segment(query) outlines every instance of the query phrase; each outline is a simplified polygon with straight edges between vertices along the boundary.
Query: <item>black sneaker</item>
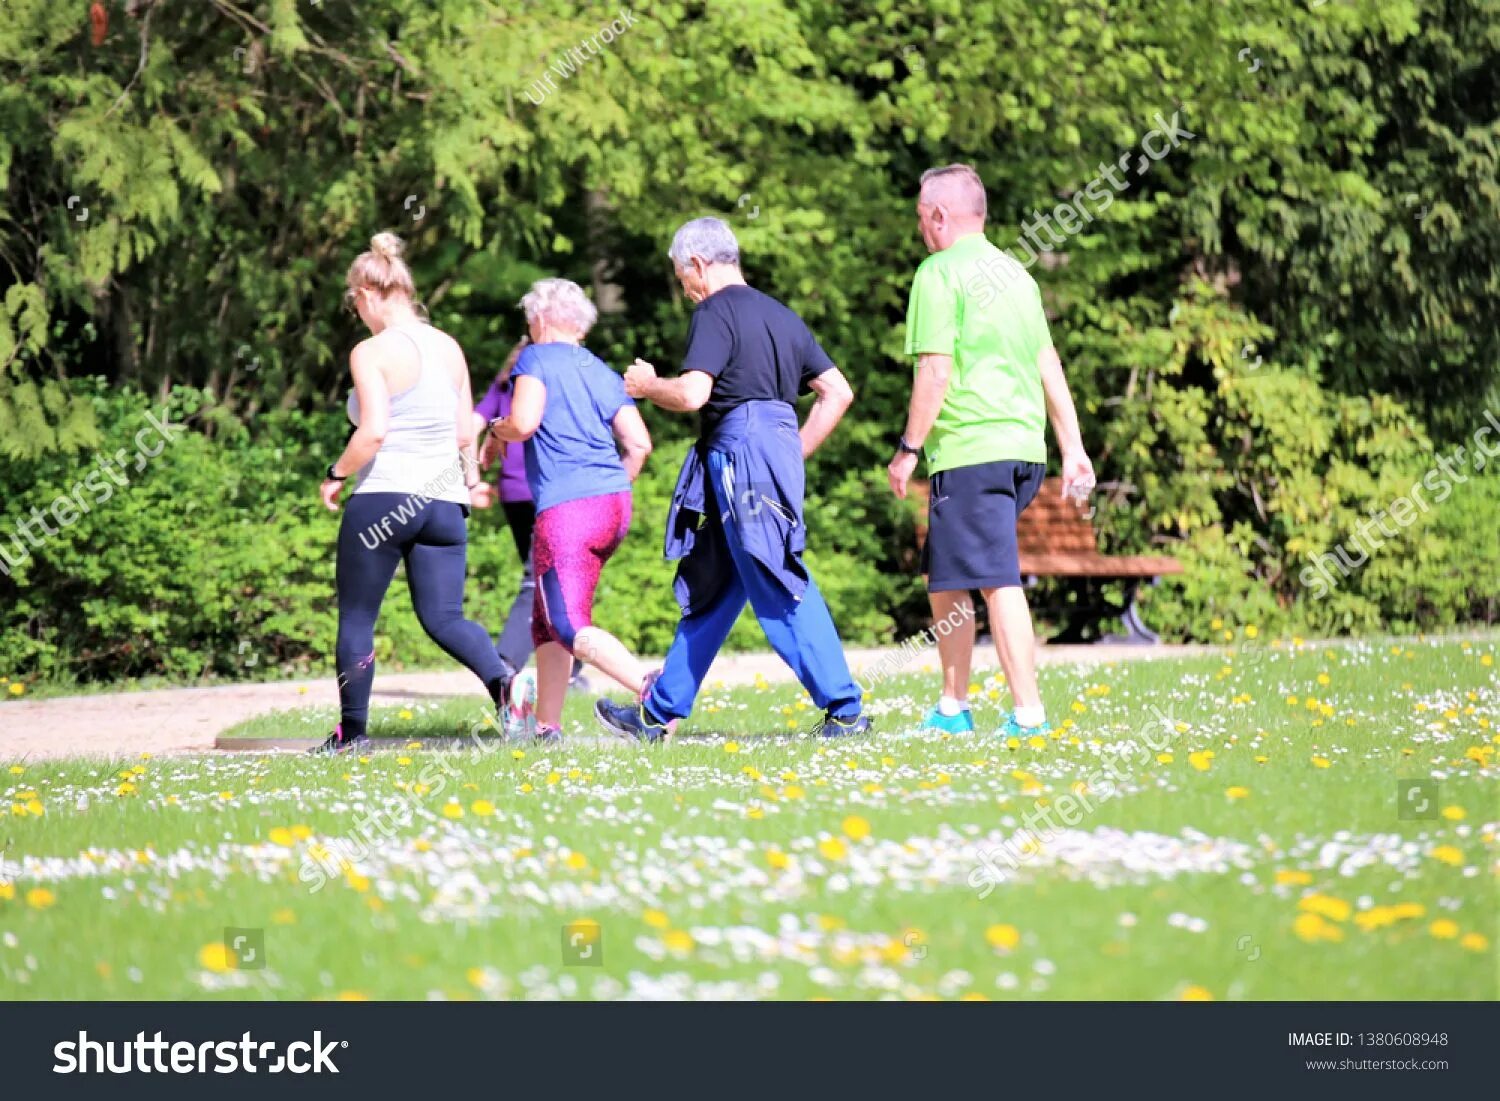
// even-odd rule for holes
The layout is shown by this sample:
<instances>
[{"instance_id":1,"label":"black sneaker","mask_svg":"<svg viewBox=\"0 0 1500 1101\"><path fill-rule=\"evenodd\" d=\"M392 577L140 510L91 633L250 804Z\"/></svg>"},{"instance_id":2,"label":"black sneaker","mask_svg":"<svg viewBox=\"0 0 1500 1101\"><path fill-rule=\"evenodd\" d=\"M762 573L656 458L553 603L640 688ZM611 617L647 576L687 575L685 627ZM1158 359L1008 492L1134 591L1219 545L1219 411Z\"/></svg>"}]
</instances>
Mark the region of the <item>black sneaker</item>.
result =
<instances>
[{"instance_id":1,"label":"black sneaker","mask_svg":"<svg viewBox=\"0 0 1500 1101\"><path fill-rule=\"evenodd\" d=\"M669 724L658 723L646 711L644 705L638 702L627 704L618 703L607 698L600 698L595 702L594 713L596 718L604 728L617 736L650 743L664 742L670 735Z\"/></svg>"},{"instance_id":2,"label":"black sneaker","mask_svg":"<svg viewBox=\"0 0 1500 1101\"><path fill-rule=\"evenodd\" d=\"M320 746L308 751L308 755L321 756L335 756L357 751L364 751L374 747L371 739L364 733L345 738L342 727L340 723L331 735Z\"/></svg>"},{"instance_id":3,"label":"black sneaker","mask_svg":"<svg viewBox=\"0 0 1500 1101\"><path fill-rule=\"evenodd\" d=\"M826 738L859 736L869 732L872 725L870 719L862 713L851 718L839 718L825 712L823 719L814 729L813 734Z\"/></svg>"}]
</instances>

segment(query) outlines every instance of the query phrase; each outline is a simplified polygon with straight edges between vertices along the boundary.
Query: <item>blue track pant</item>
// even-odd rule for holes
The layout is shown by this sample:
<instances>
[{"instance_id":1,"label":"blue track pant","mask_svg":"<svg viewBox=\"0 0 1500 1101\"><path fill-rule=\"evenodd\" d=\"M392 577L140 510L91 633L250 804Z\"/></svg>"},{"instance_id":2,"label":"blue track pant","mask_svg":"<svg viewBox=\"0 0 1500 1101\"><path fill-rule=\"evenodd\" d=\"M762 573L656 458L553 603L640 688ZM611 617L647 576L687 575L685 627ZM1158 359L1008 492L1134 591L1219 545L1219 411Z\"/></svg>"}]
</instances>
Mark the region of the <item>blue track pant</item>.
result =
<instances>
[{"instance_id":1,"label":"blue track pant","mask_svg":"<svg viewBox=\"0 0 1500 1101\"><path fill-rule=\"evenodd\" d=\"M744 547L734 515L717 505L708 505L708 523L721 524L735 570L713 603L682 618L660 675L645 703L650 713L662 721L688 716L705 676L748 600L771 646L796 675L817 707L845 720L860 714L862 693L851 676L836 629L823 597L810 577L802 601L796 601ZM720 499L728 458L723 452L707 452L710 490Z\"/></svg>"}]
</instances>

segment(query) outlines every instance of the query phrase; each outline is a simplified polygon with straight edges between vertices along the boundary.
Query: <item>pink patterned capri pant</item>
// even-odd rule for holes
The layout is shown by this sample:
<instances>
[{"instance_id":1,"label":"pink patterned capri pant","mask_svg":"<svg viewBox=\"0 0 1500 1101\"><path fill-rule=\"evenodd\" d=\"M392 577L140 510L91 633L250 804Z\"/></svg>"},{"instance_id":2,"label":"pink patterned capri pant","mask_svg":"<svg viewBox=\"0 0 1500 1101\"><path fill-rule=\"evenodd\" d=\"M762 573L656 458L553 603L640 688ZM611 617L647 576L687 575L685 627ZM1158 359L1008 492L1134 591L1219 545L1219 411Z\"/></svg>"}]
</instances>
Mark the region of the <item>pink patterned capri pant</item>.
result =
<instances>
[{"instance_id":1,"label":"pink patterned capri pant","mask_svg":"<svg viewBox=\"0 0 1500 1101\"><path fill-rule=\"evenodd\" d=\"M532 548L536 585L532 621L532 639L536 648L548 642L560 643L572 654L577 633L592 624L593 599L602 568L624 540L631 519L632 499L629 490L575 500L548 508L537 515Z\"/></svg>"}]
</instances>

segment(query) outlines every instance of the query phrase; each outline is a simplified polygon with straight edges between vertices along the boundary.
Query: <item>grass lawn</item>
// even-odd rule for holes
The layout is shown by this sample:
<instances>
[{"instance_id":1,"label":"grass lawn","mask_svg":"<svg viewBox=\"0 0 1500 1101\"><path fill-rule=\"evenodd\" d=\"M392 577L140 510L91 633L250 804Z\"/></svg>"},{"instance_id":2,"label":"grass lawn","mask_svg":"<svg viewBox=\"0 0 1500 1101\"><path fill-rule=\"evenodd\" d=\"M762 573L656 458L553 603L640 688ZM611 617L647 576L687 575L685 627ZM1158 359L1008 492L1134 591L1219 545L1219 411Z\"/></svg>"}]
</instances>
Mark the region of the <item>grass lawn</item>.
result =
<instances>
[{"instance_id":1,"label":"grass lawn","mask_svg":"<svg viewBox=\"0 0 1500 1101\"><path fill-rule=\"evenodd\" d=\"M569 701L571 741L560 750L486 742L435 748L482 716L477 701L436 701L376 714L390 747L356 760L249 754L0 765L0 998L911 997L1217 999L1496 998L1499 688L1493 639L1472 644L1367 643L1314 651L1285 645L1215 658L1043 670L1054 736L1012 744L994 737L996 686L973 686L980 734L948 737L914 732L935 683L931 673L887 681L871 693L878 733L860 740L821 743L805 736L817 717L796 687L711 688L673 745L644 748L595 737L585 697ZM247 736L322 737L333 717L312 712L261 717L237 731Z\"/></svg>"}]
</instances>

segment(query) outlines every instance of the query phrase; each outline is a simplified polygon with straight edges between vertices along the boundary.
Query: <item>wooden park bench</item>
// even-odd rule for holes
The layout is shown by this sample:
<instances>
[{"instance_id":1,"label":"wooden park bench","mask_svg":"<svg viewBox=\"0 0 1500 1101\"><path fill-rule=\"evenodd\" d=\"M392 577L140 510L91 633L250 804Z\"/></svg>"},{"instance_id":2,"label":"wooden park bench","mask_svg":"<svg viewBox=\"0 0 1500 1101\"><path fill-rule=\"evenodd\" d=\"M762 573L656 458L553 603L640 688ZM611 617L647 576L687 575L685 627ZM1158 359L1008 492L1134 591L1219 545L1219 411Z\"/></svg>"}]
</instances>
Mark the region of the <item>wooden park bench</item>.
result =
<instances>
[{"instance_id":1,"label":"wooden park bench","mask_svg":"<svg viewBox=\"0 0 1500 1101\"><path fill-rule=\"evenodd\" d=\"M1102 621L1120 614L1127 632L1124 636L1102 636L1094 640L1149 644L1159 643L1159 636L1143 624L1135 596L1142 581L1154 583L1162 576L1183 572L1181 563L1172 557L1104 555L1098 549L1090 505L1063 498L1061 478L1048 478L1017 522L1021 574L1028 587L1044 576L1077 579L1083 581L1080 603L1068 613L1064 628L1049 641L1056 643L1083 642ZM926 539L929 483L913 480L910 490L922 507L917 527L919 544ZM1104 598L1104 584L1123 581L1125 602L1124 610L1111 606Z\"/></svg>"}]
</instances>

